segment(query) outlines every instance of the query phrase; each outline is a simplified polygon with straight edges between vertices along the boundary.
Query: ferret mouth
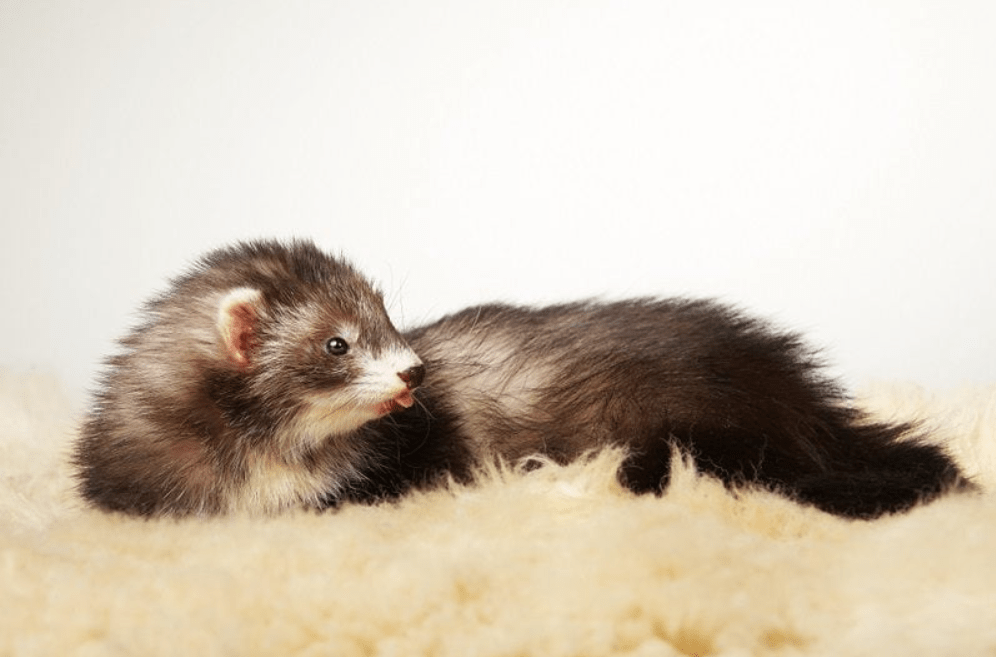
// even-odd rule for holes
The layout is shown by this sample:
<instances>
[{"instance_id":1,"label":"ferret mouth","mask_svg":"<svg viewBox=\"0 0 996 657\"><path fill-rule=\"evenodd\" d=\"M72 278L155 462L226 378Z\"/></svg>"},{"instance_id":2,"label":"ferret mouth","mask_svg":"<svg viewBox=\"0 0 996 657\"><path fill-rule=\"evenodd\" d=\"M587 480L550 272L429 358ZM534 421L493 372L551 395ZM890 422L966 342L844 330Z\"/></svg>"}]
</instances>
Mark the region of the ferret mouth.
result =
<instances>
[{"instance_id":1,"label":"ferret mouth","mask_svg":"<svg viewBox=\"0 0 996 657\"><path fill-rule=\"evenodd\" d=\"M386 415L390 413L414 406L415 400L410 390L406 389L399 393L391 399L382 403L377 406L377 411L378 415Z\"/></svg>"}]
</instances>

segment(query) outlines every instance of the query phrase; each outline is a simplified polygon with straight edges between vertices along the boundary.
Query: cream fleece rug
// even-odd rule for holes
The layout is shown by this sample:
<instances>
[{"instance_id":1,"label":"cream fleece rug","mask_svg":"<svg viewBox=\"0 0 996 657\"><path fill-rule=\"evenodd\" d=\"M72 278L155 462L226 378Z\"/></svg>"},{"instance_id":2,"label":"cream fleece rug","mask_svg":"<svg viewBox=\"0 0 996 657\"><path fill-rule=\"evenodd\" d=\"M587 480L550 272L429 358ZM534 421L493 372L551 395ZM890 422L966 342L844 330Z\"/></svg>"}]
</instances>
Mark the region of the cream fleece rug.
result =
<instances>
[{"instance_id":1,"label":"cream fleece rug","mask_svg":"<svg viewBox=\"0 0 996 657\"><path fill-rule=\"evenodd\" d=\"M634 497L615 484L616 454L566 468L551 466L528 473L490 472L480 485L413 496L396 505L349 507L321 515L303 512L279 517L144 521L83 509L72 496L65 460L75 421L53 380L6 374L0 377L0 655L336 655L542 656L657 655L996 655L996 495L996 385L934 396L912 386L888 385L868 389L861 403L882 417L925 419L949 440L954 454L987 492L948 498L906 514L870 522L844 521L761 492L730 496L719 485L680 466L665 497Z\"/></svg>"}]
</instances>

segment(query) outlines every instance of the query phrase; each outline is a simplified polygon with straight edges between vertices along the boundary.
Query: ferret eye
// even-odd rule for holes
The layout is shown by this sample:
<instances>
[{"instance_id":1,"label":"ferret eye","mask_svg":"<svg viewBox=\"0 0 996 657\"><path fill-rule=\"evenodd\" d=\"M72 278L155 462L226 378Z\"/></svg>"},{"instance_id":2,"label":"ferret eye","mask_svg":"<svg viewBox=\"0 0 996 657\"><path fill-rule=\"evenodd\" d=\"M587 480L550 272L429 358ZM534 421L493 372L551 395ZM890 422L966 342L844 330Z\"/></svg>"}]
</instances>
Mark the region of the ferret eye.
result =
<instances>
[{"instance_id":1,"label":"ferret eye","mask_svg":"<svg viewBox=\"0 0 996 657\"><path fill-rule=\"evenodd\" d=\"M332 337L325 344L325 349L328 354L336 356L342 356L349 352L349 345L342 337Z\"/></svg>"}]
</instances>

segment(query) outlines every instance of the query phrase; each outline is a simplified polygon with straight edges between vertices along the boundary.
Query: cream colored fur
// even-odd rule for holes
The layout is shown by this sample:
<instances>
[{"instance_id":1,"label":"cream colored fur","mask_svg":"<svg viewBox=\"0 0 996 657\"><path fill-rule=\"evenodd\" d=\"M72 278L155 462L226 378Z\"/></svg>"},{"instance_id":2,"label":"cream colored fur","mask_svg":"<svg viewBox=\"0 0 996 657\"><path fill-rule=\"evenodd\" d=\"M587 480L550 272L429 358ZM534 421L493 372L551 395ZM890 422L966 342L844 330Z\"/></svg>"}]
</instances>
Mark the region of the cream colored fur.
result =
<instances>
[{"instance_id":1,"label":"cream colored fur","mask_svg":"<svg viewBox=\"0 0 996 657\"><path fill-rule=\"evenodd\" d=\"M950 497L904 515L867 522L844 521L761 492L733 496L682 466L664 498L631 496L614 482L615 454L565 468L550 466L528 473L490 471L479 486L415 495L398 504L348 507L325 514L294 512L271 518L230 517L188 520L137 520L82 508L73 496L65 459L76 422L54 383L42 376L0 376L0 655L278 655L598 656L749 655L996 655L996 441L996 385L937 395L907 385L869 387L862 404L884 418L923 417L950 441L952 452L985 489L981 494Z\"/></svg>"}]
</instances>

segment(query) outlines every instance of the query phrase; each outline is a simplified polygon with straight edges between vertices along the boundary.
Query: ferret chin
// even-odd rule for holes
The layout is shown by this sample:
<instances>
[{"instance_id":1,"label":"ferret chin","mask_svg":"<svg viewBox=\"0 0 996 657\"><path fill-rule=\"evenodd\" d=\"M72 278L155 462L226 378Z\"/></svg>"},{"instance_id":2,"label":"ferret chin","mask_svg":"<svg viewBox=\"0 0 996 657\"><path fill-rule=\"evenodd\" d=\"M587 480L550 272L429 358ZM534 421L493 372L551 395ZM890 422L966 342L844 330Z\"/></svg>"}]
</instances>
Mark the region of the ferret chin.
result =
<instances>
[{"instance_id":1,"label":"ferret chin","mask_svg":"<svg viewBox=\"0 0 996 657\"><path fill-rule=\"evenodd\" d=\"M242 512L259 513L389 499L448 480L471 481L473 469L488 459L518 460L539 454L564 463L594 449L615 445L627 451L618 479L634 493L665 493L674 451L691 457L701 474L717 477L729 487L760 486L843 517L866 518L901 511L951 490L972 488L951 459L910 425L874 423L851 405L837 384L823 375L817 355L799 338L730 307L709 300L641 299L609 303L583 302L536 308L499 305L472 307L401 335L389 321L380 294L349 265L305 242L245 242L211 253L144 308L144 322L122 340L122 353L111 358L92 412L83 427L74 455L82 497L98 507L141 515Z\"/></svg>"}]
</instances>

